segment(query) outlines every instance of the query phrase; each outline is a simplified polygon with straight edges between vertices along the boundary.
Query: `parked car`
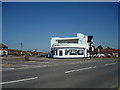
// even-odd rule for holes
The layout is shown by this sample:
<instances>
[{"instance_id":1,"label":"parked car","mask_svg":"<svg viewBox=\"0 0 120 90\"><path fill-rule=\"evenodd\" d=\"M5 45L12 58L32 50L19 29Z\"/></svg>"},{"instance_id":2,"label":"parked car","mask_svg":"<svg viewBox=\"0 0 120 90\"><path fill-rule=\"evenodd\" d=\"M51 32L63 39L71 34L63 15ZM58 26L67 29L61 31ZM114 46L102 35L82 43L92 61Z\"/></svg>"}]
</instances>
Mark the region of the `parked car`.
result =
<instances>
[{"instance_id":1,"label":"parked car","mask_svg":"<svg viewBox=\"0 0 120 90\"><path fill-rule=\"evenodd\" d=\"M48 58L52 58L52 54L48 54L47 57Z\"/></svg>"},{"instance_id":2,"label":"parked car","mask_svg":"<svg viewBox=\"0 0 120 90\"><path fill-rule=\"evenodd\" d=\"M95 54L94 53L93 57L96 58L99 56Z\"/></svg>"},{"instance_id":3,"label":"parked car","mask_svg":"<svg viewBox=\"0 0 120 90\"><path fill-rule=\"evenodd\" d=\"M110 52L108 55L107 53L107 57L111 57L111 56Z\"/></svg>"},{"instance_id":4,"label":"parked car","mask_svg":"<svg viewBox=\"0 0 120 90\"><path fill-rule=\"evenodd\" d=\"M101 53L103 54L95 54L92 56L96 58L100 57L104 58L105 56L105 54Z\"/></svg>"},{"instance_id":5,"label":"parked car","mask_svg":"<svg viewBox=\"0 0 120 90\"><path fill-rule=\"evenodd\" d=\"M99 56L104 58L105 56L105 54L99 54L101 55Z\"/></svg>"},{"instance_id":6,"label":"parked car","mask_svg":"<svg viewBox=\"0 0 120 90\"><path fill-rule=\"evenodd\" d=\"M40 57L52 58L52 54L44 54L46 55L41 55Z\"/></svg>"}]
</instances>

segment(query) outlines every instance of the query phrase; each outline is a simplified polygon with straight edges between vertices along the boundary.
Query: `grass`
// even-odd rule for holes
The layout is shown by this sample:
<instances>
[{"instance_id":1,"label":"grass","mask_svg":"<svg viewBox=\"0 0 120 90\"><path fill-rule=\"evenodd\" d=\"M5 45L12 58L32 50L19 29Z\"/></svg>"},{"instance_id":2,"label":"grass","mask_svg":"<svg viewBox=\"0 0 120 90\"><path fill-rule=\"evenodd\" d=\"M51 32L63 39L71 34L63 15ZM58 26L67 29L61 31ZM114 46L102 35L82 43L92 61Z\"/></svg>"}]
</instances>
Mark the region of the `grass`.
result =
<instances>
[{"instance_id":1,"label":"grass","mask_svg":"<svg viewBox=\"0 0 120 90\"><path fill-rule=\"evenodd\" d=\"M12 64L2 64L2 66L12 66Z\"/></svg>"},{"instance_id":2,"label":"grass","mask_svg":"<svg viewBox=\"0 0 120 90\"><path fill-rule=\"evenodd\" d=\"M13 60L24 60L24 57L19 57L17 58L10 58Z\"/></svg>"}]
</instances>

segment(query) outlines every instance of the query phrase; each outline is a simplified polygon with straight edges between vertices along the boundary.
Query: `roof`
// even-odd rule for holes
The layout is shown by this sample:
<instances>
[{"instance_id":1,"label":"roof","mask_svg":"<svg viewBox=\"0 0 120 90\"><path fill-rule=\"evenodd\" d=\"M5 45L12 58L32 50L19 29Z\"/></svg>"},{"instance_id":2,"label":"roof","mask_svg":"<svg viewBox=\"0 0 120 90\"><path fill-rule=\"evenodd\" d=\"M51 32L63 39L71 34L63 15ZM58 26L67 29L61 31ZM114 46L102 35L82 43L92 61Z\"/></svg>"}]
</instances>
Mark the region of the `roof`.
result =
<instances>
[{"instance_id":1,"label":"roof","mask_svg":"<svg viewBox=\"0 0 120 90\"><path fill-rule=\"evenodd\" d=\"M52 39L61 40L69 40L80 39L77 37L73 37L61 38L57 38L53 37Z\"/></svg>"},{"instance_id":2,"label":"roof","mask_svg":"<svg viewBox=\"0 0 120 90\"><path fill-rule=\"evenodd\" d=\"M7 48L9 47L4 44L0 44L0 48L4 48L3 47Z\"/></svg>"},{"instance_id":3,"label":"roof","mask_svg":"<svg viewBox=\"0 0 120 90\"><path fill-rule=\"evenodd\" d=\"M77 37L67 37L63 38L57 37L52 37L52 39L61 40L74 40L75 38L75 40L80 38L81 37L85 37L85 35L81 33L77 33Z\"/></svg>"},{"instance_id":4,"label":"roof","mask_svg":"<svg viewBox=\"0 0 120 90\"><path fill-rule=\"evenodd\" d=\"M101 52L106 53L120 53L120 49L107 48L106 49L102 49Z\"/></svg>"},{"instance_id":5,"label":"roof","mask_svg":"<svg viewBox=\"0 0 120 90\"><path fill-rule=\"evenodd\" d=\"M12 49L8 49L9 52L28 52L26 51L18 50Z\"/></svg>"},{"instance_id":6,"label":"roof","mask_svg":"<svg viewBox=\"0 0 120 90\"><path fill-rule=\"evenodd\" d=\"M40 53L45 54L47 53L39 52L32 52L19 50L12 49L8 49L8 52L20 52L29 53L27 52L34 54Z\"/></svg>"}]
</instances>

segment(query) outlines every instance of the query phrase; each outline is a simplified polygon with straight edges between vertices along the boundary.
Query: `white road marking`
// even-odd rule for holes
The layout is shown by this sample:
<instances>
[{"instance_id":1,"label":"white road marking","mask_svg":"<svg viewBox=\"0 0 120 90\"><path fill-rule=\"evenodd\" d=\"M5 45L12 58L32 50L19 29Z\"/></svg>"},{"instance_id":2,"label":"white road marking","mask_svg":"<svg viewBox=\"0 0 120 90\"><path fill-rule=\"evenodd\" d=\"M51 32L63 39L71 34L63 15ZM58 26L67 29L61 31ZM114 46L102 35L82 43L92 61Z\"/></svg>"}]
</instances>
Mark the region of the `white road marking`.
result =
<instances>
[{"instance_id":1,"label":"white road marking","mask_svg":"<svg viewBox=\"0 0 120 90\"><path fill-rule=\"evenodd\" d=\"M110 63L108 64L103 64L106 66L115 64L117 63Z\"/></svg>"},{"instance_id":2,"label":"white road marking","mask_svg":"<svg viewBox=\"0 0 120 90\"><path fill-rule=\"evenodd\" d=\"M38 62L41 63L51 63L49 62Z\"/></svg>"},{"instance_id":3,"label":"white road marking","mask_svg":"<svg viewBox=\"0 0 120 90\"><path fill-rule=\"evenodd\" d=\"M84 63L82 62L74 62L72 63L69 64L75 64Z\"/></svg>"},{"instance_id":4,"label":"white road marking","mask_svg":"<svg viewBox=\"0 0 120 90\"><path fill-rule=\"evenodd\" d=\"M67 71L64 72L66 73L71 73L72 72L84 70L96 68L96 66L92 67L88 67L79 69Z\"/></svg>"},{"instance_id":5,"label":"white road marking","mask_svg":"<svg viewBox=\"0 0 120 90\"><path fill-rule=\"evenodd\" d=\"M15 70L15 68L2 68L2 71L9 70Z\"/></svg>"},{"instance_id":6,"label":"white road marking","mask_svg":"<svg viewBox=\"0 0 120 90\"><path fill-rule=\"evenodd\" d=\"M43 67L47 67L49 65L45 65L39 66L41 65L33 66L28 65L27 67L20 68L16 68L16 70L19 69L27 69L34 68Z\"/></svg>"},{"instance_id":7,"label":"white road marking","mask_svg":"<svg viewBox=\"0 0 120 90\"><path fill-rule=\"evenodd\" d=\"M32 80L37 79L39 78L37 77L32 77L34 78L30 78L18 80L5 82L0 83L0 85L13 83L24 81Z\"/></svg>"}]
</instances>

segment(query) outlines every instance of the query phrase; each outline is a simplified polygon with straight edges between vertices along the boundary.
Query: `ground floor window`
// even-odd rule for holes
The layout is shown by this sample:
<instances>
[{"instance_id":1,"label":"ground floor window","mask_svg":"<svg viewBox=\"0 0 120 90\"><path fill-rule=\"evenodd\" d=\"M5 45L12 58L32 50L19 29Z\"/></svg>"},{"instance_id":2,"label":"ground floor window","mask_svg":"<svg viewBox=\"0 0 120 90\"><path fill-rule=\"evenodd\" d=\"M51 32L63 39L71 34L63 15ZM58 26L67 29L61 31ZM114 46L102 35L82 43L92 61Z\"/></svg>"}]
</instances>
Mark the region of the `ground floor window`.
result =
<instances>
[{"instance_id":1,"label":"ground floor window","mask_svg":"<svg viewBox=\"0 0 120 90\"><path fill-rule=\"evenodd\" d=\"M84 55L84 50L83 49L79 49L73 48L75 49L66 49L65 51L65 55Z\"/></svg>"},{"instance_id":2,"label":"ground floor window","mask_svg":"<svg viewBox=\"0 0 120 90\"><path fill-rule=\"evenodd\" d=\"M70 50L70 55L77 55L77 50Z\"/></svg>"},{"instance_id":3,"label":"ground floor window","mask_svg":"<svg viewBox=\"0 0 120 90\"><path fill-rule=\"evenodd\" d=\"M61 50L59 52L59 56L63 56L61 55L63 54Z\"/></svg>"},{"instance_id":4,"label":"ground floor window","mask_svg":"<svg viewBox=\"0 0 120 90\"><path fill-rule=\"evenodd\" d=\"M3 51L3 55L7 55L5 51Z\"/></svg>"},{"instance_id":5,"label":"ground floor window","mask_svg":"<svg viewBox=\"0 0 120 90\"><path fill-rule=\"evenodd\" d=\"M57 50L55 50L55 54L57 55Z\"/></svg>"},{"instance_id":6,"label":"ground floor window","mask_svg":"<svg viewBox=\"0 0 120 90\"><path fill-rule=\"evenodd\" d=\"M52 48L51 50L51 54L54 55L62 56L67 55L84 55L85 53L85 49L81 48L68 48L62 49Z\"/></svg>"},{"instance_id":7,"label":"ground floor window","mask_svg":"<svg viewBox=\"0 0 120 90\"><path fill-rule=\"evenodd\" d=\"M78 50L78 55L83 55L83 50Z\"/></svg>"},{"instance_id":8,"label":"ground floor window","mask_svg":"<svg viewBox=\"0 0 120 90\"><path fill-rule=\"evenodd\" d=\"M51 52L52 53L50 54L55 55L55 51L52 47Z\"/></svg>"},{"instance_id":9,"label":"ground floor window","mask_svg":"<svg viewBox=\"0 0 120 90\"><path fill-rule=\"evenodd\" d=\"M65 50L65 55L68 55L69 54L69 50Z\"/></svg>"}]
</instances>

